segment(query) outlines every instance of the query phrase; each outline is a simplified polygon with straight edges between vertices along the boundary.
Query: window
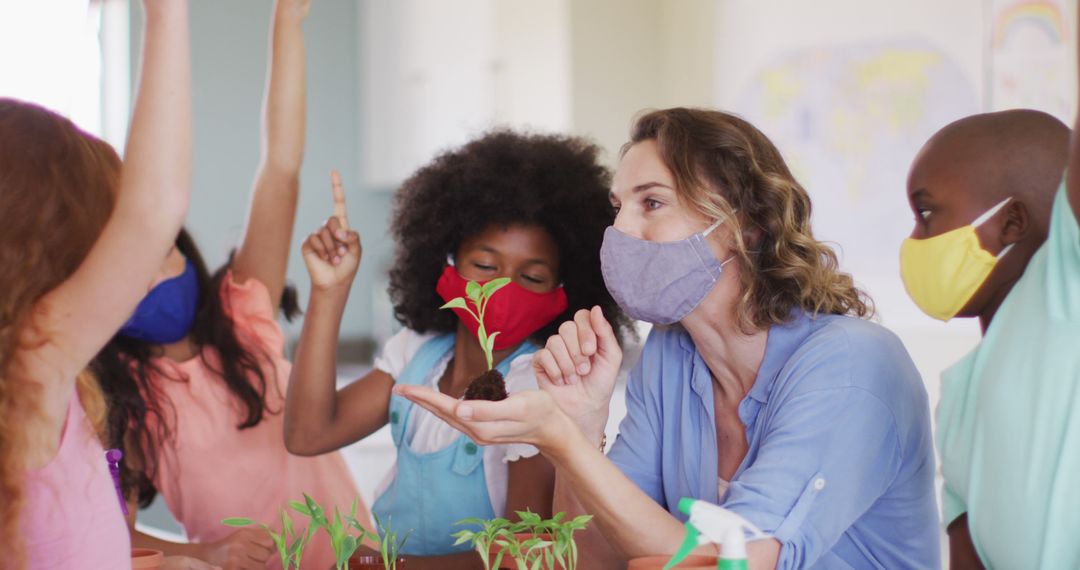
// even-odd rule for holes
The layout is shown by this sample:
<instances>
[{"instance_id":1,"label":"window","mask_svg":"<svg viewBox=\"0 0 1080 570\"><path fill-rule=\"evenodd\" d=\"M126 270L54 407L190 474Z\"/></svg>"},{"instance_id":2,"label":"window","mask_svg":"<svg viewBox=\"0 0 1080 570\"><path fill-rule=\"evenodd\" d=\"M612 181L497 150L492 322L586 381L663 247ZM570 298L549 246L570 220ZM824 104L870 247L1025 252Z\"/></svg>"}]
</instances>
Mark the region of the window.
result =
<instances>
[{"instance_id":1,"label":"window","mask_svg":"<svg viewBox=\"0 0 1080 570\"><path fill-rule=\"evenodd\" d=\"M71 119L83 129L103 138L121 150L125 135L130 93L128 2L124 0L0 0L0 95L38 103Z\"/></svg>"}]
</instances>

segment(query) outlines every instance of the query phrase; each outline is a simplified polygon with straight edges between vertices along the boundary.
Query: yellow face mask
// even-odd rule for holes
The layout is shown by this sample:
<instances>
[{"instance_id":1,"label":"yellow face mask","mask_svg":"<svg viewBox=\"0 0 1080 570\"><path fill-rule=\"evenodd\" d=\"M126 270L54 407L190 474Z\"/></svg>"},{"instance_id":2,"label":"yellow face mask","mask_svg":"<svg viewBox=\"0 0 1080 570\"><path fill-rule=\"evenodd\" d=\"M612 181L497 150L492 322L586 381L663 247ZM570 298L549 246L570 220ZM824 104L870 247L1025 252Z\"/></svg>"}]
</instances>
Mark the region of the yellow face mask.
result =
<instances>
[{"instance_id":1,"label":"yellow face mask","mask_svg":"<svg viewBox=\"0 0 1080 570\"><path fill-rule=\"evenodd\" d=\"M983 249L976 233L977 228L1004 207L1011 198L1007 198L976 219L970 224L930 238L922 239L905 238L900 251L901 275L908 294L919 307L931 317L944 321L951 319L967 304L988 277L998 262L1012 246L1007 246L997 257Z\"/></svg>"}]
</instances>

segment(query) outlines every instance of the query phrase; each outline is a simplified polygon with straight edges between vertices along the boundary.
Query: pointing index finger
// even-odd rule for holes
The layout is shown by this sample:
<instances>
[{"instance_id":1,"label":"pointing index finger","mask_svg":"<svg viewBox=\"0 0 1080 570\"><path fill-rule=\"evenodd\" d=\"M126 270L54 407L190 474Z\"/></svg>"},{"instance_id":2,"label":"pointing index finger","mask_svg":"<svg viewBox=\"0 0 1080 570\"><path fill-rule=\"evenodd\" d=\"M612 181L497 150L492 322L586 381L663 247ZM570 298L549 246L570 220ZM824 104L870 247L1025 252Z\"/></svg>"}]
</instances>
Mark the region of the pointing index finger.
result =
<instances>
[{"instance_id":1,"label":"pointing index finger","mask_svg":"<svg viewBox=\"0 0 1080 570\"><path fill-rule=\"evenodd\" d=\"M333 214L338 220L343 230L348 231L349 227L347 217L346 199L339 172L336 169L331 171L333 207Z\"/></svg>"}]
</instances>

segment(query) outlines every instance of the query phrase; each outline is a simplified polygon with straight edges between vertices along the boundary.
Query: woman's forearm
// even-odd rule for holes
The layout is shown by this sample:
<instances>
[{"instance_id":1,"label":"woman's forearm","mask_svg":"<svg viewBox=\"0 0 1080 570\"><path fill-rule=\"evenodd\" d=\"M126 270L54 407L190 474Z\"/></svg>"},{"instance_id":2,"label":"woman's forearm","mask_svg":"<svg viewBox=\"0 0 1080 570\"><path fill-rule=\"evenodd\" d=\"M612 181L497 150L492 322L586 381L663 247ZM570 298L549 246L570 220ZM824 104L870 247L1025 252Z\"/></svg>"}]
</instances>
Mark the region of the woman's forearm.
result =
<instances>
[{"instance_id":1,"label":"woman's forearm","mask_svg":"<svg viewBox=\"0 0 1080 570\"><path fill-rule=\"evenodd\" d=\"M613 557L619 555L628 558L674 552L682 541L684 534L683 525L630 481L595 445L588 441L575 424L562 414L557 414L558 418L567 425L559 431L565 435L544 452L557 468L556 511L580 506L579 512L594 515L592 527L601 533L602 537L592 533L586 537L582 545L582 560L593 560L597 567L609 567Z\"/></svg>"},{"instance_id":2,"label":"woman's forearm","mask_svg":"<svg viewBox=\"0 0 1080 570\"><path fill-rule=\"evenodd\" d=\"M625 562L619 554L613 549L596 524L592 523L584 530L574 535L579 548L580 558L580 568L613 568L618 567ZM568 520L581 515L589 514L578 499L565 477L557 474L556 479L553 509L554 513L565 512Z\"/></svg>"},{"instance_id":3,"label":"woman's forearm","mask_svg":"<svg viewBox=\"0 0 1080 570\"><path fill-rule=\"evenodd\" d=\"M611 567L622 562L614 559L620 554L628 560L636 557L674 554L685 538L685 527L672 515L643 492L612 462L586 439L570 420L559 414L570 429L561 430L566 434L545 452L557 468L556 509L580 507L580 512L594 515L593 526L600 532L586 535L581 543L582 559L594 562L582 567ZM781 545L776 539L754 541L747 545L748 566L753 570L770 570L776 567ZM698 554L715 555L721 550L711 545L698 548Z\"/></svg>"}]
</instances>

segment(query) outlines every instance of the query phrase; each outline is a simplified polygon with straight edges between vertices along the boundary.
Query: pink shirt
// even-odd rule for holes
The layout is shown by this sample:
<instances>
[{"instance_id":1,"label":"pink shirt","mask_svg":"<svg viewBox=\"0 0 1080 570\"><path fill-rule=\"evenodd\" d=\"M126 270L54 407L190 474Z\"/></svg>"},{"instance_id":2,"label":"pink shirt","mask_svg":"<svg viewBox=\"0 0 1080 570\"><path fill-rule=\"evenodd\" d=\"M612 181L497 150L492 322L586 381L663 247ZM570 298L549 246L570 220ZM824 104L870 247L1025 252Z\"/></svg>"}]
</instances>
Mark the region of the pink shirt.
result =
<instances>
[{"instance_id":1,"label":"pink shirt","mask_svg":"<svg viewBox=\"0 0 1080 570\"><path fill-rule=\"evenodd\" d=\"M226 517L248 517L280 530L279 508L307 493L331 512L335 505L345 512L360 494L339 452L308 458L289 455L284 444L283 409L291 365L284 355L285 338L275 318L268 290L254 278L237 285L228 274L220 292L233 319L239 339L248 346L261 346L272 361L272 367L263 367L269 383L266 412L258 426L240 430L243 408L228 390L221 377L212 372L199 356L181 363L163 359L157 363L172 377L152 380L166 398L163 413L167 420L172 417L169 402L175 407L177 425L173 427L171 440L157 446L158 469L153 482L192 542L214 542L237 530L220 523ZM335 560L327 538L321 530L304 553L304 567L331 568ZM370 527L368 509L361 503L357 519ZM296 527L305 528L307 520L290 510ZM210 350L206 355L212 366L217 362L217 354ZM270 568L281 568L275 551Z\"/></svg>"},{"instance_id":2,"label":"pink shirt","mask_svg":"<svg viewBox=\"0 0 1080 570\"><path fill-rule=\"evenodd\" d=\"M130 537L101 443L89 424L77 395L72 394L57 454L45 467L29 472L26 482L26 505L20 514L20 524L28 558L28 570L54 570L98 568L119 569L131 568Z\"/></svg>"}]
</instances>

